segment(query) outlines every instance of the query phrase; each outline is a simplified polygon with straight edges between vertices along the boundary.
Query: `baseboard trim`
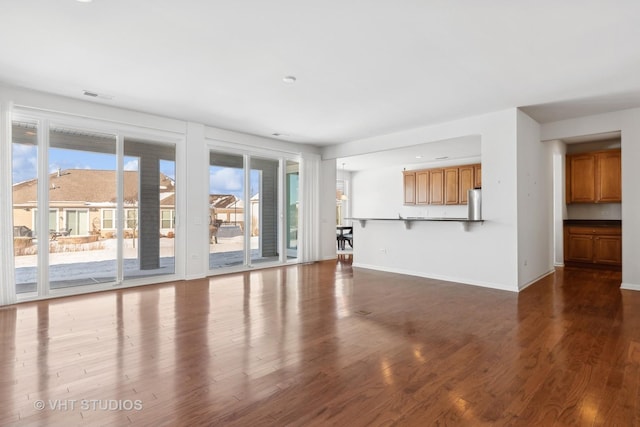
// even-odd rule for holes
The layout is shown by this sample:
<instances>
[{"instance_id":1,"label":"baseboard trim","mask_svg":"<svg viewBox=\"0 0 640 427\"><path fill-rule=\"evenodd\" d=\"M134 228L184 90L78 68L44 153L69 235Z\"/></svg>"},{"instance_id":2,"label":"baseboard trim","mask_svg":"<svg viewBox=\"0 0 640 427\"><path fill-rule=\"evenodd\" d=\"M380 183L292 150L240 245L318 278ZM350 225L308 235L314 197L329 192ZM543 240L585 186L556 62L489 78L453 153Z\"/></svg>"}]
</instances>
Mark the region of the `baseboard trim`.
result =
<instances>
[{"instance_id":1,"label":"baseboard trim","mask_svg":"<svg viewBox=\"0 0 640 427\"><path fill-rule=\"evenodd\" d=\"M555 273L555 269L552 269L532 280L521 286L519 290L521 291L548 276Z\"/></svg>"},{"instance_id":2,"label":"baseboard trim","mask_svg":"<svg viewBox=\"0 0 640 427\"><path fill-rule=\"evenodd\" d=\"M640 284L635 284L622 282L620 288L626 290L640 291Z\"/></svg>"},{"instance_id":3,"label":"baseboard trim","mask_svg":"<svg viewBox=\"0 0 640 427\"><path fill-rule=\"evenodd\" d=\"M511 292L518 292L518 290L511 287L493 283L472 280L465 278L447 276L430 274L410 270L406 270L359 263L353 262L352 267L374 270L406 275L451 282L457 284L469 285Z\"/></svg>"}]
</instances>

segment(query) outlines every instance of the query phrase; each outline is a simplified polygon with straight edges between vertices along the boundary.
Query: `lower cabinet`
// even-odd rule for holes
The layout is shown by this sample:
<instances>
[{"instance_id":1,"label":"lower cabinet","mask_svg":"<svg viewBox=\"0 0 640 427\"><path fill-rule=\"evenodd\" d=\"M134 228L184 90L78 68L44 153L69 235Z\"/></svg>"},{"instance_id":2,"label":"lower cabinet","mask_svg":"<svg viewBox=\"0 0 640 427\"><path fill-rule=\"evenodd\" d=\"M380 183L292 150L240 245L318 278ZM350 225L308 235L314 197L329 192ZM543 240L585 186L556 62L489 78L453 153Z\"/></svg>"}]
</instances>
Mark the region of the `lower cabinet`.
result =
<instances>
[{"instance_id":1,"label":"lower cabinet","mask_svg":"<svg viewBox=\"0 0 640 427\"><path fill-rule=\"evenodd\" d=\"M564 236L565 262L570 263L593 264L620 266L622 265L622 240L620 227L597 227L567 226L564 230Z\"/></svg>"}]
</instances>

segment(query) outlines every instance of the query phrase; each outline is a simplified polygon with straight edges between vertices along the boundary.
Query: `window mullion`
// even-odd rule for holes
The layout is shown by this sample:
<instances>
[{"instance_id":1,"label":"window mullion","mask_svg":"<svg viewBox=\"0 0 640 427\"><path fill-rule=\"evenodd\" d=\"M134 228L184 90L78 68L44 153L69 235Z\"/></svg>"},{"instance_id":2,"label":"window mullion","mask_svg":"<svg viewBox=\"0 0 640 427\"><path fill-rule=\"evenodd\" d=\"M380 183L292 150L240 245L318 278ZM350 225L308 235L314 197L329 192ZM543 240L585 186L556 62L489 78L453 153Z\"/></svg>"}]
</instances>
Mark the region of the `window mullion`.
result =
<instances>
[{"instance_id":1,"label":"window mullion","mask_svg":"<svg viewBox=\"0 0 640 427\"><path fill-rule=\"evenodd\" d=\"M37 173L38 177L37 194L37 204L40 208L37 212L37 223L38 267L37 292L38 296L48 296L50 292L49 275L49 178L48 168L50 122L46 119L41 121L37 132L37 145L39 151Z\"/></svg>"}]
</instances>

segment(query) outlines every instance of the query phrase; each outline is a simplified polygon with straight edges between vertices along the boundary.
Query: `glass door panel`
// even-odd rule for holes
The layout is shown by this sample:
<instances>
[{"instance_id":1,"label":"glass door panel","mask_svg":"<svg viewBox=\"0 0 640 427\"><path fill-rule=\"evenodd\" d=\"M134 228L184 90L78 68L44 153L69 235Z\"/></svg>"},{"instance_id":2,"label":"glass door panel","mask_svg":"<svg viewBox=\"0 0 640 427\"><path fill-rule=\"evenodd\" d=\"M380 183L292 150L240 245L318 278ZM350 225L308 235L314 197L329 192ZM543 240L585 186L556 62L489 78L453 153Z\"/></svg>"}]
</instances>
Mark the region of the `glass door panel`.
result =
<instances>
[{"instance_id":1,"label":"glass door panel","mask_svg":"<svg viewBox=\"0 0 640 427\"><path fill-rule=\"evenodd\" d=\"M49 175L48 195L50 212L55 212L56 217L49 220L49 283L51 289L64 288L116 281L117 275L117 247L115 241L102 234L100 208L116 208L117 191L116 154L116 136L89 131L52 126L49 135L49 149L48 153Z\"/></svg>"},{"instance_id":2,"label":"glass door panel","mask_svg":"<svg viewBox=\"0 0 640 427\"><path fill-rule=\"evenodd\" d=\"M279 261L279 220L279 166L279 160L251 157L250 182L250 240L251 244L250 253L251 264Z\"/></svg>"},{"instance_id":3,"label":"glass door panel","mask_svg":"<svg viewBox=\"0 0 640 427\"><path fill-rule=\"evenodd\" d=\"M13 121L12 126L12 170L13 236L16 292L18 294L36 292L37 288L38 257L37 252L37 189L38 185L37 166L38 162L37 121ZM44 238L48 240L48 234L45 230Z\"/></svg>"},{"instance_id":4,"label":"glass door panel","mask_svg":"<svg viewBox=\"0 0 640 427\"><path fill-rule=\"evenodd\" d=\"M299 193L299 163L291 160L286 160L286 200L285 204L286 208L286 239L287 259L293 259L297 258L298 238Z\"/></svg>"},{"instance_id":5,"label":"glass door panel","mask_svg":"<svg viewBox=\"0 0 640 427\"><path fill-rule=\"evenodd\" d=\"M209 195L208 199L209 211L209 266L211 270L245 264L244 214L245 204L244 198L245 190L245 179L244 156L215 151L209 151Z\"/></svg>"},{"instance_id":6,"label":"glass door panel","mask_svg":"<svg viewBox=\"0 0 640 427\"><path fill-rule=\"evenodd\" d=\"M123 269L124 278L175 274L175 230L173 221L164 221L167 210L174 216L176 199L175 180L175 146L157 143L152 141L143 141L125 138L124 143L124 196L123 249L124 258Z\"/></svg>"}]
</instances>

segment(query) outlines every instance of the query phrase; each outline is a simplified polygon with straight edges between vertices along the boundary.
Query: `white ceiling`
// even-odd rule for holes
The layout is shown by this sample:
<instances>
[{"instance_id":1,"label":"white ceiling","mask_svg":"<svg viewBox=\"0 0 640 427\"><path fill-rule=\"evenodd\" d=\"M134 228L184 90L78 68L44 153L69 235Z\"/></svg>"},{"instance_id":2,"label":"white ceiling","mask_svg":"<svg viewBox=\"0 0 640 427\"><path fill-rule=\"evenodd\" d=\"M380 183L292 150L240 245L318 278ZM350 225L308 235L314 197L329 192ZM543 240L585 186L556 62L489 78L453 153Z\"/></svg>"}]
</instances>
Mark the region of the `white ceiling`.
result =
<instances>
[{"instance_id":1,"label":"white ceiling","mask_svg":"<svg viewBox=\"0 0 640 427\"><path fill-rule=\"evenodd\" d=\"M322 145L340 143L482 113L521 106L541 122L640 105L640 1L532 0L463 0L453 1L327 0L315 2L296 0L175 1L157 0L95 0L90 4L69 0L5 0L0 2L0 82L264 136L281 133L280 139ZM288 86L281 81L286 74L296 76L298 82ZM81 94L85 89L105 96L91 99Z\"/></svg>"}]
</instances>

